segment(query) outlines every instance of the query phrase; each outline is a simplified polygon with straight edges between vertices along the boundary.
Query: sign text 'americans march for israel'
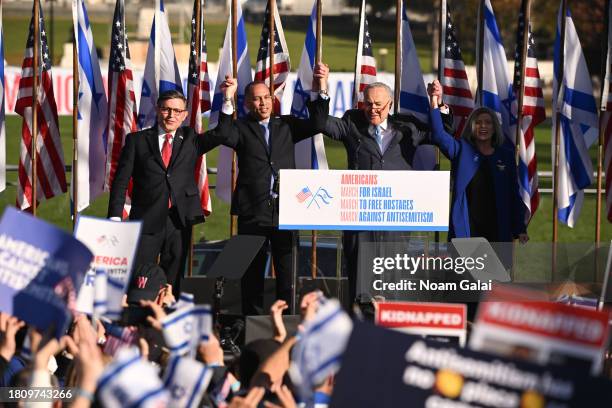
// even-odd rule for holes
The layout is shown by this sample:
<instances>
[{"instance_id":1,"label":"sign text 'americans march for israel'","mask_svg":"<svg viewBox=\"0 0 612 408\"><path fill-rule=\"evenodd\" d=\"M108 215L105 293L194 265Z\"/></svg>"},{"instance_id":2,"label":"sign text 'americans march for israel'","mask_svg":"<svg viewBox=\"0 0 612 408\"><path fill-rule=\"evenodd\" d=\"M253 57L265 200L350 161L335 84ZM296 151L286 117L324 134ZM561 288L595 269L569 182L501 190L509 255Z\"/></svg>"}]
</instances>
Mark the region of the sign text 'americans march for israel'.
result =
<instances>
[{"instance_id":1,"label":"sign text 'americans march for israel'","mask_svg":"<svg viewBox=\"0 0 612 408\"><path fill-rule=\"evenodd\" d=\"M394 199L393 187L385 185L380 185L376 174L368 175L343 174L341 178L341 212L340 216L342 221L353 222L416 222L433 223L433 211L414 211L414 199Z\"/></svg>"},{"instance_id":2,"label":"sign text 'americans march for israel'","mask_svg":"<svg viewBox=\"0 0 612 408\"><path fill-rule=\"evenodd\" d=\"M366 171L344 170L281 170L280 183L280 229L356 230L441 231L448 231L449 173L441 171Z\"/></svg>"}]
</instances>

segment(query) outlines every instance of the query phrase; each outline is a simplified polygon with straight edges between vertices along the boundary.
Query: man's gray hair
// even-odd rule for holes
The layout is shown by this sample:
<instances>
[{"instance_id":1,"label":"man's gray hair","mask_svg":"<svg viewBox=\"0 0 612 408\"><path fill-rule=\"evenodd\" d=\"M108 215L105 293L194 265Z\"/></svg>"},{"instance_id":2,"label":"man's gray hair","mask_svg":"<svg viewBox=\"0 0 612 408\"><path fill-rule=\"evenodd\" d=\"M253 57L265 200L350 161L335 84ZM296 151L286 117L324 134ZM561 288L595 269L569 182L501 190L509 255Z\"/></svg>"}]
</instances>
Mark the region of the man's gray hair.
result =
<instances>
[{"instance_id":1,"label":"man's gray hair","mask_svg":"<svg viewBox=\"0 0 612 408\"><path fill-rule=\"evenodd\" d=\"M370 84L369 84L365 87L363 92L365 97L366 91L367 93L370 89L377 88L381 88L385 89L390 99L392 99L394 95L391 89L387 84L380 82L374 82Z\"/></svg>"}]
</instances>

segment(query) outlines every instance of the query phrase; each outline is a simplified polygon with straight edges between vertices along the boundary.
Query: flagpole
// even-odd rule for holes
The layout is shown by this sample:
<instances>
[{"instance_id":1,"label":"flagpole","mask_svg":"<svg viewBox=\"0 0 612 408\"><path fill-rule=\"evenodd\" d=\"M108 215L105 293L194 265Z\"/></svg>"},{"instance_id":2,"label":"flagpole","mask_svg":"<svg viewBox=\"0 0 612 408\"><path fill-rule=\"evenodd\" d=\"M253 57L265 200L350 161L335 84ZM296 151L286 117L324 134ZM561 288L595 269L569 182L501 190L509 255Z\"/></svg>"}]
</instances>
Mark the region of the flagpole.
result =
<instances>
[{"instance_id":1,"label":"flagpole","mask_svg":"<svg viewBox=\"0 0 612 408\"><path fill-rule=\"evenodd\" d=\"M72 174L73 205L72 206L72 217L73 231L75 227L78 213L78 102L79 90L78 49L78 8L75 12L73 22L74 33L73 48L73 110L72 115L73 137ZM73 0L73 7L75 7L75 2Z\"/></svg>"},{"instance_id":2,"label":"flagpole","mask_svg":"<svg viewBox=\"0 0 612 408\"><path fill-rule=\"evenodd\" d=\"M478 16L477 36L477 86L476 99L478 104L482 105L482 93L483 71L483 58L484 36L484 0L480 1Z\"/></svg>"},{"instance_id":3,"label":"flagpole","mask_svg":"<svg viewBox=\"0 0 612 408\"><path fill-rule=\"evenodd\" d=\"M38 78L39 62L40 30L40 15L39 11L40 5L39 0L34 0L33 35L33 77L32 100L32 143L31 147L32 191L31 207L33 216L37 217L37 144L38 128L37 123L38 117L37 113L38 97L38 90L39 82Z\"/></svg>"},{"instance_id":4,"label":"flagpole","mask_svg":"<svg viewBox=\"0 0 612 408\"><path fill-rule=\"evenodd\" d=\"M317 0L316 3L316 34L315 39L316 43L315 52L315 64L320 64L322 60L322 0ZM317 257L317 238L318 238L316 230L312 230L311 241L311 276L313 279L316 278L317 272L317 266L318 262Z\"/></svg>"},{"instance_id":5,"label":"flagpole","mask_svg":"<svg viewBox=\"0 0 612 408\"><path fill-rule=\"evenodd\" d=\"M274 114L274 105L275 99L274 94L275 90L274 81L274 57L275 37L274 33L275 29L275 18L276 0L269 0L270 13L268 22L269 28L269 44L268 49L269 53L270 85L269 83L270 94L272 97L272 114Z\"/></svg>"},{"instance_id":6,"label":"flagpole","mask_svg":"<svg viewBox=\"0 0 612 408\"><path fill-rule=\"evenodd\" d=\"M519 163L520 148L523 114L525 82L526 61L530 28L529 26L530 18L530 14L531 0L525 0L525 9L523 15L523 35L521 41L522 45L521 50L521 54L516 57L520 59L520 64L519 85L517 103L517 120L515 136L515 161L518 167ZM510 271L512 279L514 278L516 250L517 241L513 238L512 243L512 265Z\"/></svg>"},{"instance_id":7,"label":"flagpole","mask_svg":"<svg viewBox=\"0 0 612 408\"><path fill-rule=\"evenodd\" d=\"M553 225L552 240L553 244L556 244L558 237L558 206L557 193L559 181L559 163L560 141L560 112L558 111L553 113L555 114L555 144L554 148L555 152L554 159L553 197ZM560 54L559 61L559 71L561 75L558 81L557 96L562 88L563 82L564 60L565 33L567 5L566 0L562 0L562 8L560 34L560 46L559 50ZM553 245L553 272L556 262L556 245Z\"/></svg>"},{"instance_id":8,"label":"flagpole","mask_svg":"<svg viewBox=\"0 0 612 408\"><path fill-rule=\"evenodd\" d=\"M438 58L437 62L438 74L438 79L441 83L444 73L444 61L445 51L446 29L446 21L447 7L446 0L440 0L438 21L439 25L438 34ZM436 155L436 159L435 170L439 170L441 157L439 148L435 147ZM435 231L434 236L434 240L436 244L436 253L438 253L440 237L439 231Z\"/></svg>"},{"instance_id":9,"label":"flagpole","mask_svg":"<svg viewBox=\"0 0 612 408\"><path fill-rule=\"evenodd\" d=\"M521 69L519 79L519 85L517 103L518 101L517 118L517 123L515 135L515 159L518 166L518 164L520 147L523 111L524 99L524 87L526 63L526 59L528 43L529 30L530 12L531 0L525 0L525 8L523 16L523 36L521 40L522 44L521 53L518 57L520 60L520 65Z\"/></svg>"},{"instance_id":10,"label":"flagpole","mask_svg":"<svg viewBox=\"0 0 612 408\"><path fill-rule=\"evenodd\" d=\"M231 0L231 38L232 60L232 73L236 81L238 77L237 70L237 0ZM235 190L236 186L237 167L235 150L232 151L231 176L231 184L232 194ZM235 215L231 215L230 211L230 236L236 235L236 229L237 219ZM234 95L234 109L233 116L235 120L237 117L237 108L238 97L237 92ZM233 198L233 193L230 199L231 201Z\"/></svg>"},{"instance_id":11,"label":"flagpole","mask_svg":"<svg viewBox=\"0 0 612 408\"><path fill-rule=\"evenodd\" d=\"M359 58L361 51L363 47L363 33L365 17L365 0L362 0L360 7L359 30L359 36L356 49L355 56L355 68L353 86L353 91L352 100L353 108L357 108L358 104L359 94L360 91L358 87L358 77L360 74L360 62Z\"/></svg>"},{"instance_id":12,"label":"flagpole","mask_svg":"<svg viewBox=\"0 0 612 408\"><path fill-rule=\"evenodd\" d=\"M394 95L394 112L398 114L400 109L399 106L401 79L401 24L403 7L402 0L396 0L396 30L395 53L395 72Z\"/></svg>"},{"instance_id":13,"label":"flagpole","mask_svg":"<svg viewBox=\"0 0 612 408\"><path fill-rule=\"evenodd\" d=\"M557 256L558 226L558 201L557 197L558 193L559 177L559 164L560 142L560 112L558 107L556 112L552 112L555 116L555 136L553 172L553 212L552 249L551 271L553 282L556 276ZM564 76L564 53L565 41L566 21L567 5L566 0L563 0L562 3L560 35L559 60L559 71L562 76L558 79L557 97L562 88Z\"/></svg>"},{"instance_id":14,"label":"flagpole","mask_svg":"<svg viewBox=\"0 0 612 408\"><path fill-rule=\"evenodd\" d=\"M610 28L610 0L606 1L605 18L606 36L604 41L602 41L603 54L607 57L602 59L601 79L601 100L599 120L598 160L597 171L597 190L596 209L595 232L595 239L596 247L599 247L601 230L601 208L603 161L603 151L605 126L604 119L604 113L607 109L607 100L609 83L607 80L609 74L608 70L612 61L608 60L610 52L609 48ZM605 175L608 177L612 177L612 175Z\"/></svg>"},{"instance_id":15,"label":"flagpole","mask_svg":"<svg viewBox=\"0 0 612 408\"><path fill-rule=\"evenodd\" d=\"M200 88L201 84L200 77L201 55L201 36L203 23L202 18L202 6L203 0L197 0L195 4L196 9L195 10L195 42L196 60L198 76L198 94L201 95ZM191 226L190 242L188 256L188 268L187 273L190 278L193 274L193 261L194 239L194 226ZM201 123L201 116L195 119Z\"/></svg>"}]
</instances>

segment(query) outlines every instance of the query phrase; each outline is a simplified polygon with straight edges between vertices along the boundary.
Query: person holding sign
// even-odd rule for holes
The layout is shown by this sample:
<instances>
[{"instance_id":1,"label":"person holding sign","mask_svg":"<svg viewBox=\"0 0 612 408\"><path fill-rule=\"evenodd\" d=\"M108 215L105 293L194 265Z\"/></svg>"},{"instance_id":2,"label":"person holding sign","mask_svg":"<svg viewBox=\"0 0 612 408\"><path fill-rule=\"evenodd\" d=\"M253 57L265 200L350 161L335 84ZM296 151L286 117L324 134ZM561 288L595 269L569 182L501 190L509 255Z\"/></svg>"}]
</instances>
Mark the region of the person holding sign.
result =
<instances>
[{"instance_id":1,"label":"person holding sign","mask_svg":"<svg viewBox=\"0 0 612 408\"><path fill-rule=\"evenodd\" d=\"M245 118L233 119L234 108L233 102L237 87L237 79L227 76L220 88L224 94L224 102L217 127L212 131L221 133L226 139L223 144L234 149L238 158L239 172L231 203L231 213L238 216L238 234L243 234L264 236L271 245L272 255L276 273L276 297L289 303L291 299L291 251L295 232L278 229L278 215L279 169L295 169L294 144L317 134L310 121L287 115L283 116L273 116L273 100L268 86L263 81L255 81L248 85L245 91L245 105L249 113ZM243 314L263 314L264 271L266 260L265 245L250 266L242 280ZM327 112L329 103L317 97L317 101L309 103L311 111ZM314 81L313 87L317 89L318 83Z\"/></svg>"},{"instance_id":2,"label":"person holding sign","mask_svg":"<svg viewBox=\"0 0 612 408\"><path fill-rule=\"evenodd\" d=\"M142 232L136 256L135 267L156 262L160 255L160 266L165 270L168 282L172 287L176 298L180 293L180 283L186 262L191 236L192 225L204 222L204 215L200 203L199 193L194 176L195 163L199 157L221 143L221 136L214 132L203 134L196 134L192 128L181 126L188 113L186 109L186 99L181 92L173 90L164 92L159 96L157 104L157 126L127 135L110 192L108 218L121 221L127 188L131 178L133 185L131 207L129 220L142 220Z\"/></svg>"},{"instance_id":3,"label":"person holding sign","mask_svg":"<svg viewBox=\"0 0 612 408\"><path fill-rule=\"evenodd\" d=\"M441 97L442 87L437 79L428 87L432 90L430 115L432 126L431 141L439 147L442 152L452 163L453 193L450 220L449 238L484 237L490 242L509 242L516 238L523 244L529 240L524 220L526 210L518 193L517 170L513 151L501 145L504 137L496 114L487 107L476 108L469 117L460 139L456 139L443 129L438 103Z\"/></svg>"},{"instance_id":4,"label":"person holding sign","mask_svg":"<svg viewBox=\"0 0 612 408\"><path fill-rule=\"evenodd\" d=\"M347 110L342 118L336 118L328 114L319 115L315 112L310 112L311 117L320 131L332 139L342 141L346 150L348 164L348 168L354 170L412 170L415 159L415 151L421 141L425 139L430 130L427 124L408 114L390 114L393 106L393 93L389 86L380 82L374 82L365 87L363 108ZM361 244L362 250L364 244L376 242L405 242L404 234L397 232L343 231L343 249L349 280L349 297L352 302L359 294L357 290L358 262ZM322 64L314 70L314 76L321 79L321 89L327 89L328 67ZM449 108L445 106L444 123L447 130L451 132L453 120ZM387 250L393 252L391 245L387 245Z\"/></svg>"}]
</instances>

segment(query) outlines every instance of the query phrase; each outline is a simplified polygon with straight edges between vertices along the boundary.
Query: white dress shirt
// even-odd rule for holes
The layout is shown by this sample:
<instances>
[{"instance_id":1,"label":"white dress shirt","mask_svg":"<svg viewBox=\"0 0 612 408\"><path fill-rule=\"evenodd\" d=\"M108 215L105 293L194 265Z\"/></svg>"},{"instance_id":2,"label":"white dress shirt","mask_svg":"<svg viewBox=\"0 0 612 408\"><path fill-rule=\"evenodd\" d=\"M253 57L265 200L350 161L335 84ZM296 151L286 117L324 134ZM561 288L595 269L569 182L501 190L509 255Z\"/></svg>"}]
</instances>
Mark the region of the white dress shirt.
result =
<instances>
[{"instance_id":1,"label":"white dress shirt","mask_svg":"<svg viewBox=\"0 0 612 408\"><path fill-rule=\"evenodd\" d=\"M389 124L386 118L379 126L381 130L382 146L382 153L384 153L393 139L395 135L395 131ZM375 133L375 125L370 125L368 129L369 134L376 140Z\"/></svg>"}]
</instances>

